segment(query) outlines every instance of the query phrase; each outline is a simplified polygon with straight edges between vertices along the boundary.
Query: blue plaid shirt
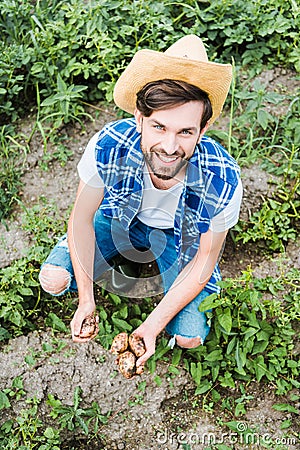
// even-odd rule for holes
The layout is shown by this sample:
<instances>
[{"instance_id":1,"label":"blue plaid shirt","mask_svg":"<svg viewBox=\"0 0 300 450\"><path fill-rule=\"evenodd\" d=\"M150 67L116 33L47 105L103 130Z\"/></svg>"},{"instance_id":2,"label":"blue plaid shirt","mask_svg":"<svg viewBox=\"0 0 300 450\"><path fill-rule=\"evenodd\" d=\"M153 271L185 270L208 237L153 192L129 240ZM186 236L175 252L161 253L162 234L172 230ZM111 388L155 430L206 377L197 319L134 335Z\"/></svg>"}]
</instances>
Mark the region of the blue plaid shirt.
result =
<instances>
[{"instance_id":1,"label":"blue plaid shirt","mask_svg":"<svg viewBox=\"0 0 300 450\"><path fill-rule=\"evenodd\" d=\"M208 137L204 136L201 141L196 147L188 165L183 190L179 200L174 222L174 237L180 271L193 258L197 251L199 246L200 235L208 231L211 218L221 212L228 204L232 197L240 177L240 171L236 162L219 143ZM128 230L132 221L138 213L141 204L143 192L143 176L144 158L140 146L140 133L137 132L135 118L121 120L107 124L99 134L95 150L98 171L105 185L105 195L100 207L105 215L119 219L125 230ZM206 287L210 292L217 292L221 289L215 283L221 279L219 269L217 264Z\"/></svg>"}]
</instances>

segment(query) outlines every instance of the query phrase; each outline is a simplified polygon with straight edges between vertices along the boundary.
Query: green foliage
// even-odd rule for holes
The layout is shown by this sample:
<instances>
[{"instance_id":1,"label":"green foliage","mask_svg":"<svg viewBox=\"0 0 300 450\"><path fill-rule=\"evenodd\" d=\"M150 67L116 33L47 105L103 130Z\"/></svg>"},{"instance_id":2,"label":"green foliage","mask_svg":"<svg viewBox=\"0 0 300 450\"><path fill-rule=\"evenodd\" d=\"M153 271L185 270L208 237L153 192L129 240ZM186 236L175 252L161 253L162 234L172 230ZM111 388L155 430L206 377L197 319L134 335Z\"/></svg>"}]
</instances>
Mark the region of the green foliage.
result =
<instances>
[{"instance_id":1,"label":"green foliage","mask_svg":"<svg viewBox=\"0 0 300 450\"><path fill-rule=\"evenodd\" d=\"M98 434L102 426L107 423L109 414L105 415L101 412L99 405L94 401L90 407L86 408L81 408L81 387L75 388L73 397L74 401L72 406L64 406L61 401L57 399L51 394L49 394L47 404L50 409L50 416L54 422L54 426L46 426L39 416L39 408L40 400L33 398L29 398L24 402L29 406L22 409L17 413L15 418L4 421L0 427L0 443L1 449L6 450L16 448L24 450L31 450L37 448L40 450L60 450L63 439L66 440L66 432L73 432L75 431L89 435L89 441ZM0 411L11 407L10 401L15 400L19 400L25 397L26 393L23 389L23 382L21 376L13 380L11 388L0 391Z\"/></svg>"},{"instance_id":2,"label":"green foliage","mask_svg":"<svg viewBox=\"0 0 300 450\"><path fill-rule=\"evenodd\" d=\"M59 73L57 76L57 86L56 93L48 97L42 102L41 106L45 108L44 113L47 114L46 119L52 119L54 128L59 128L63 123L67 123L71 121L71 119L79 120L79 116L89 116L85 112L83 106L78 103L82 96L81 92L87 89L87 86L78 85L80 86L73 85L67 86L60 75ZM56 112L52 113L53 108Z\"/></svg>"},{"instance_id":3,"label":"green foliage","mask_svg":"<svg viewBox=\"0 0 300 450\"><path fill-rule=\"evenodd\" d=\"M109 349L114 336L122 331L126 331L129 333L139 326L146 318L152 309L152 298L143 298L143 304L136 303L125 297L119 297L118 295L102 290L102 295L97 295L99 300L97 308L99 316L99 331L97 339L105 349Z\"/></svg>"},{"instance_id":4,"label":"green foliage","mask_svg":"<svg viewBox=\"0 0 300 450\"><path fill-rule=\"evenodd\" d=\"M155 354L147 363L150 372L154 373L157 360L165 360L170 368L168 375L172 377L179 374L178 368L183 362L185 369L189 371L196 386L195 395L200 395L205 405L208 397L211 405L218 403L236 417L246 414L246 405L253 397L248 395L244 386L253 381L271 383L276 386L276 394L281 395L286 394L294 388L299 389L300 364L296 354L297 327L300 319L299 270L292 269L286 273L282 272L277 279L270 277L259 279L254 278L250 269L238 279L228 279L221 283L222 290L220 294L212 294L201 303L199 310L205 312L213 327L204 345L184 352L175 347L170 357L170 348L166 339L161 339ZM223 389L229 389L233 392L239 388L242 395L238 397L222 396ZM292 412L299 413L292 408Z\"/></svg>"},{"instance_id":5,"label":"green foliage","mask_svg":"<svg viewBox=\"0 0 300 450\"><path fill-rule=\"evenodd\" d=\"M23 217L23 228L31 230L35 244L28 251L27 256L13 262L10 266L0 269L0 341L5 340L13 336L17 336L26 331L31 330L35 327L34 322L41 309L45 304L41 305L41 301L45 302L47 297L42 291L38 279L39 270L41 265L53 244L53 238L56 232L63 235L65 225L60 219L55 217L55 207L46 203L41 198L41 204L25 210ZM59 323L59 318L56 319L52 312L48 318L48 323L50 323L57 329L61 330L63 325Z\"/></svg>"},{"instance_id":6,"label":"green foliage","mask_svg":"<svg viewBox=\"0 0 300 450\"><path fill-rule=\"evenodd\" d=\"M26 400L26 403L30 406L21 410L15 419L16 420L11 419L4 422L0 428L0 441L1 449L6 450L17 448L20 450L30 450L37 448L40 450L60 450L60 438L59 433L54 427L45 427L42 421L38 417L38 410L39 400L35 398Z\"/></svg>"},{"instance_id":7,"label":"green foliage","mask_svg":"<svg viewBox=\"0 0 300 450\"><path fill-rule=\"evenodd\" d=\"M249 382L253 380L272 382L277 386L277 394L283 394L294 388L299 388L299 372L300 366L294 351L295 347L294 342L297 336L296 323L300 318L300 304L299 287L297 283L299 279L299 271L294 269L276 280L270 277L263 279L254 279L250 271L244 273L240 279L235 280L229 279L221 283L222 291L220 295L213 294L205 299L198 309L204 311L213 310L213 313L207 312L208 318L213 315L212 330L207 339L206 345L187 352L195 362L186 359L186 364L197 386L196 394L203 394L209 391L215 393L217 386L235 389L238 381ZM278 298L281 292L280 301Z\"/></svg>"},{"instance_id":8,"label":"green foliage","mask_svg":"<svg viewBox=\"0 0 300 450\"><path fill-rule=\"evenodd\" d=\"M259 243L270 251L279 251L284 252L287 244L292 241L295 241L298 235L300 227L300 182L299 161L298 152L293 144L290 153L287 150L282 153L281 158L277 157L277 161L280 161L280 172L284 170L284 176L278 180L271 196L264 198L259 210L255 212L250 216L248 221L241 219L234 229L237 233L236 240L242 240L244 244L250 241ZM278 169L276 164L277 172L278 174Z\"/></svg>"},{"instance_id":9,"label":"green foliage","mask_svg":"<svg viewBox=\"0 0 300 450\"><path fill-rule=\"evenodd\" d=\"M16 203L20 198L21 176L23 172L22 169L28 150L27 146L18 143L18 141L15 135L15 129L11 126L2 126L0 130L0 222L4 222L9 216Z\"/></svg>"},{"instance_id":10,"label":"green foliage","mask_svg":"<svg viewBox=\"0 0 300 450\"><path fill-rule=\"evenodd\" d=\"M73 431L80 428L87 436L91 430L95 434L99 431L100 424L104 424L107 423L108 416L102 414L98 404L94 401L91 407L85 409L80 406L81 400L81 388L76 386L74 393L73 402L73 406L64 406L60 400L54 398L54 396L50 394L48 397L48 404L51 408L50 416L56 420L62 429L66 429L70 431ZM93 426L92 430L91 429L92 424Z\"/></svg>"},{"instance_id":11,"label":"green foliage","mask_svg":"<svg viewBox=\"0 0 300 450\"><path fill-rule=\"evenodd\" d=\"M280 187L278 191L274 194L274 198L265 198L259 210L251 215L249 221L240 221L234 230L238 233L235 240L241 240L245 243L251 241L255 242L259 241L262 247L266 248L270 251L284 251L287 244L292 241L295 241L298 235L300 214L299 209L300 203L299 196L287 188ZM291 198L291 192L294 193L296 198ZM299 186L299 182L296 184Z\"/></svg>"},{"instance_id":12,"label":"green foliage","mask_svg":"<svg viewBox=\"0 0 300 450\"><path fill-rule=\"evenodd\" d=\"M49 2L42 0L33 4L28 0L21 2L4 0L1 8L0 31L1 36L0 53L0 111L4 117L16 118L35 91L36 85L40 85L47 116L51 105L53 114L64 122L81 116L83 112L80 101L111 100L114 83L137 49L144 48L165 49L171 42L187 33L199 34L209 46L210 58L222 62L229 62L233 56L239 65L252 67L256 72L262 68L262 64L294 65L299 71L299 8L294 0L284 2L280 0L244 2L240 0L232 2L220 0L198 2L194 0L167 2L144 0L133 1L127 0L111 0L93 1L73 0L67 3L59 0ZM62 82L64 95L68 95L68 101L62 104L61 94ZM71 107L72 113L66 107Z\"/></svg>"},{"instance_id":13,"label":"green foliage","mask_svg":"<svg viewBox=\"0 0 300 450\"><path fill-rule=\"evenodd\" d=\"M16 260L14 264L6 268L1 269L0 273L1 277L0 288L0 340L6 339L14 335L22 334L23 330L33 329L33 324L30 319L35 310L40 299L40 291L39 284L37 280L37 269L32 263L25 259Z\"/></svg>"},{"instance_id":14,"label":"green foliage","mask_svg":"<svg viewBox=\"0 0 300 450\"><path fill-rule=\"evenodd\" d=\"M269 90L267 84L263 84L257 78L248 80L242 84L237 81L243 76L243 71L234 68L234 77L232 85L231 105L229 117L230 121L228 131L211 128L207 133L224 142L225 146L241 165L255 162L262 159L264 163L263 167L274 174L286 174L285 164L288 164L288 175L292 177L292 171L295 173L299 172L299 153L300 137L299 133L300 125L300 96L280 94Z\"/></svg>"}]
</instances>

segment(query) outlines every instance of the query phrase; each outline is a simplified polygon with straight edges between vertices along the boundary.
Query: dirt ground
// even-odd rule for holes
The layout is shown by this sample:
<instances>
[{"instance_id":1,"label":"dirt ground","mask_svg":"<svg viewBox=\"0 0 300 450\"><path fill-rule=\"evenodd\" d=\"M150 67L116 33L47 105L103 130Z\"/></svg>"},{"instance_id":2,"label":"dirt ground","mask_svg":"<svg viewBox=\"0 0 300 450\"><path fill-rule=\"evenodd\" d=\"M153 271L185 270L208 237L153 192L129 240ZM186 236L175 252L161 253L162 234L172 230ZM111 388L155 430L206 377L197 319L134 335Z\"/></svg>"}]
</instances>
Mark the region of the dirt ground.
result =
<instances>
[{"instance_id":1,"label":"dirt ground","mask_svg":"<svg viewBox=\"0 0 300 450\"><path fill-rule=\"evenodd\" d=\"M213 412L203 406L202 399L194 396L194 385L188 373L182 368L179 375L172 378L167 374L167 364L162 361L158 364L154 375L147 371L140 377L125 381L115 370L114 357L95 341L81 345L72 343L69 336L59 335L52 336L48 330L12 339L0 353L0 390L11 386L12 380L19 375L23 377L25 390L29 398L35 396L41 400L39 411L44 422L51 423L46 402L48 394L54 395L66 405L73 405L73 390L79 385L82 390L82 404L86 407L97 401L103 414L110 413L107 424L102 426L100 442L88 444L76 437L64 448L112 450L116 449L143 450L203 449L208 448L208 437L214 440L215 444L224 444L235 449L250 448L286 448L293 450L300 449L299 424L294 421L287 434L279 428L283 420L293 419L291 413L272 410L273 403L284 403L285 399L275 398L274 386L254 383L248 386L247 394L253 397L247 402L247 414L239 421L240 431L255 428L259 439L258 444L242 445L236 436L222 426L222 421L235 420L221 411ZM24 177L23 203L32 207L43 196L56 203L62 213L69 209L75 197L78 180L76 166L90 137L107 122L116 118L113 108L100 111L99 118L86 124L85 132L77 127L68 130L68 148L74 152L64 167L54 161L50 163L48 171L43 171L38 163L43 156L42 143L37 135L33 139ZM221 262L223 277L236 277L251 264L256 277L277 276L279 255L275 255L271 258L262 257L249 246L233 246L232 241L228 239ZM259 206L262 195L266 195L271 188L270 176L257 164L243 169L242 174L244 193L241 216L245 217ZM0 267L7 266L14 260L22 256L30 244L30 233L25 233L20 226L20 219L17 214L7 230L1 225ZM261 81L268 83L268 89L283 89L290 83L290 89L296 89L296 82L293 86L289 74L277 70L264 73ZM287 269L292 266L300 268L300 239L296 243L288 246L284 263ZM42 351L42 345L49 341L53 346L53 339L62 344L63 350L46 353ZM32 125L32 118L21 125L25 135ZM12 403L16 413L26 404L21 401ZM31 366L24 359L33 354L36 362ZM278 439L278 447L267 447L271 439ZM154 380L158 374L162 378L159 386ZM225 126L221 119L215 126ZM223 395L234 395L228 389Z\"/></svg>"}]
</instances>

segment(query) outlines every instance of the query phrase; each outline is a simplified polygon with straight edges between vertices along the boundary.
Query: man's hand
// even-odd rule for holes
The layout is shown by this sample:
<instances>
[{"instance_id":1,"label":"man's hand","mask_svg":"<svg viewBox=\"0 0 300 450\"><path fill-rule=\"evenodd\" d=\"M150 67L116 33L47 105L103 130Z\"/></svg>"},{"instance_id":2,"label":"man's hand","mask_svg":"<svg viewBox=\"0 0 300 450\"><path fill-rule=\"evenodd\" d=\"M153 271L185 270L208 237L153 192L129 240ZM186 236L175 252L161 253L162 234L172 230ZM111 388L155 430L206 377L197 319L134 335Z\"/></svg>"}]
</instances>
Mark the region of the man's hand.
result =
<instances>
[{"instance_id":1,"label":"man's hand","mask_svg":"<svg viewBox=\"0 0 300 450\"><path fill-rule=\"evenodd\" d=\"M141 374L143 372L146 361L155 353L156 337L156 336L151 329L147 329L149 328L144 323L134 331L133 334L143 339L146 348L146 352L141 357L137 359L136 364L136 372L137 374Z\"/></svg>"},{"instance_id":2,"label":"man's hand","mask_svg":"<svg viewBox=\"0 0 300 450\"><path fill-rule=\"evenodd\" d=\"M97 334L98 330L98 326L96 332L88 336L87 337L85 333L81 334L82 325L83 321L90 316L94 314L96 306L94 302L90 302L86 303L80 304L79 305L75 313L70 325L71 326L72 338L74 342L78 342L82 343L87 342L94 338Z\"/></svg>"}]
</instances>

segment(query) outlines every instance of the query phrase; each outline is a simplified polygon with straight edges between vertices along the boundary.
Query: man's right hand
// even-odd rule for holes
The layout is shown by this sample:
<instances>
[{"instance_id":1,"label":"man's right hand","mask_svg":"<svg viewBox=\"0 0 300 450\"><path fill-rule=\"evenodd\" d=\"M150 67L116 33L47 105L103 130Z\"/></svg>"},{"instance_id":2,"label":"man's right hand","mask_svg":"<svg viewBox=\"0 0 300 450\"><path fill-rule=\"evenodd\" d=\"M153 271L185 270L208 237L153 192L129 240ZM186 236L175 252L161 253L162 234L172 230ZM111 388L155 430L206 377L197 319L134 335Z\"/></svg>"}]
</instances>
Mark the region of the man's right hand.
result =
<instances>
[{"instance_id":1,"label":"man's right hand","mask_svg":"<svg viewBox=\"0 0 300 450\"><path fill-rule=\"evenodd\" d=\"M94 338L97 334L97 332L87 337L85 336L81 336L81 330L83 321L89 316L94 314L96 306L94 302L88 302L90 303L79 304L79 305L70 324L71 328L72 338L74 342L78 342L82 343L87 342Z\"/></svg>"}]
</instances>

